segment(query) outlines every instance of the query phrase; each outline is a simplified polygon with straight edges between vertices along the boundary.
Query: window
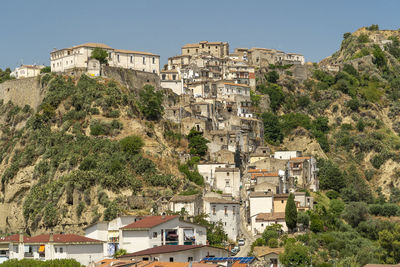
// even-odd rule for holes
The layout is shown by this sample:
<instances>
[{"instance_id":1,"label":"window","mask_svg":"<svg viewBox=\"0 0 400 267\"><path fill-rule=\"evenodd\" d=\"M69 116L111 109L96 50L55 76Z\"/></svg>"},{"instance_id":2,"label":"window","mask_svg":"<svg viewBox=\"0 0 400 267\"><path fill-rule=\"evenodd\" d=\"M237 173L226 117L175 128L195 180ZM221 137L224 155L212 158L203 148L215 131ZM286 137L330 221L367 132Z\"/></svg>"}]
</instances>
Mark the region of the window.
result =
<instances>
[{"instance_id":1,"label":"window","mask_svg":"<svg viewBox=\"0 0 400 267\"><path fill-rule=\"evenodd\" d=\"M61 246L59 249L59 253L63 253L63 248Z\"/></svg>"},{"instance_id":2,"label":"window","mask_svg":"<svg viewBox=\"0 0 400 267\"><path fill-rule=\"evenodd\" d=\"M155 57L153 57L152 60L152 64L155 64Z\"/></svg>"},{"instance_id":3,"label":"window","mask_svg":"<svg viewBox=\"0 0 400 267\"><path fill-rule=\"evenodd\" d=\"M230 181L228 180L226 180L226 187L229 187L230 185Z\"/></svg>"},{"instance_id":4,"label":"window","mask_svg":"<svg viewBox=\"0 0 400 267\"><path fill-rule=\"evenodd\" d=\"M220 138L220 141L223 142L223 138Z\"/></svg>"},{"instance_id":5,"label":"window","mask_svg":"<svg viewBox=\"0 0 400 267\"><path fill-rule=\"evenodd\" d=\"M117 61L120 62L120 55L117 55Z\"/></svg>"},{"instance_id":6,"label":"window","mask_svg":"<svg viewBox=\"0 0 400 267\"><path fill-rule=\"evenodd\" d=\"M165 80L166 78L166 74L162 74L162 80Z\"/></svg>"},{"instance_id":7,"label":"window","mask_svg":"<svg viewBox=\"0 0 400 267\"><path fill-rule=\"evenodd\" d=\"M224 206L224 214L227 215L228 214L227 209L228 211L228 207L226 206Z\"/></svg>"},{"instance_id":8,"label":"window","mask_svg":"<svg viewBox=\"0 0 400 267\"><path fill-rule=\"evenodd\" d=\"M172 257L170 257L169 260L170 262L174 262L174 258Z\"/></svg>"},{"instance_id":9,"label":"window","mask_svg":"<svg viewBox=\"0 0 400 267\"><path fill-rule=\"evenodd\" d=\"M216 213L216 206L214 206L212 207L213 213L214 216Z\"/></svg>"},{"instance_id":10,"label":"window","mask_svg":"<svg viewBox=\"0 0 400 267\"><path fill-rule=\"evenodd\" d=\"M191 50L187 49L187 53L189 53L189 51Z\"/></svg>"},{"instance_id":11,"label":"window","mask_svg":"<svg viewBox=\"0 0 400 267\"><path fill-rule=\"evenodd\" d=\"M146 64L146 59L147 58L143 57L143 65Z\"/></svg>"},{"instance_id":12,"label":"window","mask_svg":"<svg viewBox=\"0 0 400 267\"><path fill-rule=\"evenodd\" d=\"M188 257L188 262L189 262L193 261L193 257Z\"/></svg>"},{"instance_id":13,"label":"window","mask_svg":"<svg viewBox=\"0 0 400 267\"><path fill-rule=\"evenodd\" d=\"M151 72L156 73L156 71L154 70Z\"/></svg>"},{"instance_id":14,"label":"window","mask_svg":"<svg viewBox=\"0 0 400 267\"><path fill-rule=\"evenodd\" d=\"M229 176L229 172L227 172L227 176Z\"/></svg>"},{"instance_id":15,"label":"window","mask_svg":"<svg viewBox=\"0 0 400 267\"><path fill-rule=\"evenodd\" d=\"M281 200L281 203L284 203L284 200Z\"/></svg>"},{"instance_id":16,"label":"window","mask_svg":"<svg viewBox=\"0 0 400 267\"><path fill-rule=\"evenodd\" d=\"M261 228L262 227L265 225L261 224Z\"/></svg>"},{"instance_id":17,"label":"window","mask_svg":"<svg viewBox=\"0 0 400 267\"><path fill-rule=\"evenodd\" d=\"M133 56L130 56L130 63L133 63Z\"/></svg>"},{"instance_id":18,"label":"window","mask_svg":"<svg viewBox=\"0 0 400 267\"><path fill-rule=\"evenodd\" d=\"M157 238L157 232L153 232L153 238Z\"/></svg>"},{"instance_id":19,"label":"window","mask_svg":"<svg viewBox=\"0 0 400 267\"><path fill-rule=\"evenodd\" d=\"M55 247L55 253L57 253L57 247Z\"/></svg>"},{"instance_id":20,"label":"window","mask_svg":"<svg viewBox=\"0 0 400 267\"><path fill-rule=\"evenodd\" d=\"M196 53L198 53L198 49L196 49Z\"/></svg>"},{"instance_id":21,"label":"window","mask_svg":"<svg viewBox=\"0 0 400 267\"><path fill-rule=\"evenodd\" d=\"M112 53L110 51L108 54L108 58L111 59L112 57Z\"/></svg>"},{"instance_id":22,"label":"window","mask_svg":"<svg viewBox=\"0 0 400 267\"><path fill-rule=\"evenodd\" d=\"M172 76L173 80L176 80L176 74L173 74L173 78Z\"/></svg>"},{"instance_id":23,"label":"window","mask_svg":"<svg viewBox=\"0 0 400 267\"><path fill-rule=\"evenodd\" d=\"M234 205L233 207L233 215L237 214L236 213L236 210Z\"/></svg>"}]
</instances>

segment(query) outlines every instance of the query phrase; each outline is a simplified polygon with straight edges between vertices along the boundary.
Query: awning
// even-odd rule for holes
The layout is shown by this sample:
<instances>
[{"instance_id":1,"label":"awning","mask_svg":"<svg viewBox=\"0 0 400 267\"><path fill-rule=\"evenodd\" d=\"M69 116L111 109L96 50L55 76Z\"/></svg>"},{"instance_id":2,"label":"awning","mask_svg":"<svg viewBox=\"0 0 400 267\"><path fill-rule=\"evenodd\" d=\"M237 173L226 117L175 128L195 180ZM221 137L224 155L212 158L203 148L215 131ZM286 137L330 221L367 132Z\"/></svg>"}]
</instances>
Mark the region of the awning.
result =
<instances>
[{"instance_id":1,"label":"awning","mask_svg":"<svg viewBox=\"0 0 400 267\"><path fill-rule=\"evenodd\" d=\"M5 244L3 243L1 244L0 245L0 251L10 250L9 249L9 244Z\"/></svg>"},{"instance_id":2,"label":"awning","mask_svg":"<svg viewBox=\"0 0 400 267\"><path fill-rule=\"evenodd\" d=\"M40 253L45 251L45 245L40 245L38 252Z\"/></svg>"}]
</instances>

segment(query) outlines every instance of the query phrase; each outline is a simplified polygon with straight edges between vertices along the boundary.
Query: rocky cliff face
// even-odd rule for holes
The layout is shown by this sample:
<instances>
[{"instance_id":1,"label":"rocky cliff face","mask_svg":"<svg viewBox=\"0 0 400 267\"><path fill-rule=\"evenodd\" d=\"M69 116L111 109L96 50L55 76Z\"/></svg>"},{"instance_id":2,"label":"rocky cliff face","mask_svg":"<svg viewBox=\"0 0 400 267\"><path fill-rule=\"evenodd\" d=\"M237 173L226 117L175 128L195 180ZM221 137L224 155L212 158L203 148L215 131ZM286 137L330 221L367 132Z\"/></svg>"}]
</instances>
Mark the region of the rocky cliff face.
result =
<instances>
[{"instance_id":1,"label":"rocky cliff face","mask_svg":"<svg viewBox=\"0 0 400 267\"><path fill-rule=\"evenodd\" d=\"M99 220L107 220L129 211L148 213L160 196L171 196L179 190L196 187L183 178L178 170L177 151L185 151L186 145L165 136L165 131L172 133L178 129L170 123L162 121L154 122L142 120L137 105L137 92L133 89L127 89L128 84L119 84L109 79L74 78L47 74L39 80L46 93L36 111L28 106L20 105L2 101L0 107L0 122L1 126L0 141L0 171L1 175L0 196L0 232L15 232L22 229L31 234L36 234L49 231L82 233L82 227ZM133 135L139 137L145 142L141 152L129 153L123 149L120 140ZM165 105L174 99L167 97ZM140 82L136 81L134 85L138 87Z\"/></svg>"}]
</instances>

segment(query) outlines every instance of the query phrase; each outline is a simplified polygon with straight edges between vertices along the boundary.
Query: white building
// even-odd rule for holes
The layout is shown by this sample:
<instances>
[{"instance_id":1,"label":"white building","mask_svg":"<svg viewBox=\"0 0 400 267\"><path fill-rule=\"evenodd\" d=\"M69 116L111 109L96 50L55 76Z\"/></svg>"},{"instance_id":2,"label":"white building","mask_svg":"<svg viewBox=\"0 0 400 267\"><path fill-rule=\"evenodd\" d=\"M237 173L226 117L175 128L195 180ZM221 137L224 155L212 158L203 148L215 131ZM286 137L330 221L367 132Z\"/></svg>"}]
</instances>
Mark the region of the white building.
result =
<instances>
[{"instance_id":1,"label":"white building","mask_svg":"<svg viewBox=\"0 0 400 267\"><path fill-rule=\"evenodd\" d=\"M197 166L199 174L203 176L205 182L213 186L215 181L215 177L216 169L219 168L234 168L234 164L216 163L201 163L197 165Z\"/></svg>"},{"instance_id":2,"label":"white building","mask_svg":"<svg viewBox=\"0 0 400 267\"><path fill-rule=\"evenodd\" d=\"M173 246L163 245L160 246L124 255L118 258L121 259L130 259L148 261L171 262L198 262L207 257L228 257L228 251L224 249L220 248L211 247L206 245L177 245Z\"/></svg>"},{"instance_id":3,"label":"white building","mask_svg":"<svg viewBox=\"0 0 400 267\"><path fill-rule=\"evenodd\" d=\"M119 235L120 233L119 229L129 224L138 221L143 217L133 216L122 216L110 221L98 222L94 224L88 226L84 228L86 237L95 239L100 240L106 242L107 246L106 252L106 256L111 257L113 256L115 252L119 249L120 245L119 243L120 237Z\"/></svg>"},{"instance_id":4,"label":"white building","mask_svg":"<svg viewBox=\"0 0 400 267\"><path fill-rule=\"evenodd\" d=\"M8 259L36 259L41 260L64 259L74 259L84 265L88 265L104 258L104 242L102 241L89 238L73 234L44 234L32 237L24 237L21 235L15 235L0 239L0 244L4 250L8 243Z\"/></svg>"},{"instance_id":5,"label":"white building","mask_svg":"<svg viewBox=\"0 0 400 267\"><path fill-rule=\"evenodd\" d=\"M202 213L203 209L202 201L201 196L197 194L198 195L192 195L186 196L180 195L176 195L171 198L169 202L169 210L173 212L179 212L184 211L190 216L196 216Z\"/></svg>"},{"instance_id":6,"label":"white building","mask_svg":"<svg viewBox=\"0 0 400 267\"><path fill-rule=\"evenodd\" d=\"M88 69L88 62L91 57L92 51L96 48L100 48L104 50L108 53L108 65L114 67L118 67L159 74L160 66L160 56L153 53L128 50L116 49L112 48L107 45L98 43L87 43L75 46L70 48L66 48L52 51L50 54L51 68L52 72L64 72L77 68Z\"/></svg>"},{"instance_id":7,"label":"white building","mask_svg":"<svg viewBox=\"0 0 400 267\"><path fill-rule=\"evenodd\" d=\"M220 190L224 193L227 194L231 194L234 198L238 198L239 196L241 183L240 182L240 170L237 168L216 168L215 171L215 182L213 187L218 190Z\"/></svg>"},{"instance_id":8,"label":"white building","mask_svg":"<svg viewBox=\"0 0 400 267\"><path fill-rule=\"evenodd\" d=\"M206 197L208 198L204 198L204 213L208 215L209 220L212 222L217 222L221 221L225 232L226 232L229 239L236 242L239 233L240 217L240 206L238 201L231 200L220 198L210 197Z\"/></svg>"},{"instance_id":9,"label":"white building","mask_svg":"<svg viewBox=\"0 0 400 267\"><path fill-rule=\"evenodd\" d=\"M276 151L273 156L275 159L279 159L288 160L292 158L300 157L302 156L302 152L300 151Z\"/></svg>"},{"instance_id":10,"label":"white building","mask_svg":"<svg viewBox=\"0 0 400 267\"><path fill-rule=\"evenodd\" d=\"M175 216L147 216L140 220L130 224L120 229L120 248L125 249L130 253L163 245L205 245L207 241L206 234L206 228L202 226L180 220L179 216L173 215Z\"/></svg>"},{"instance_id":11,"label":"white building","mask_svg":"<svg viewBox=\"0 0 400 267\"><path fill-rule=\"evenodd\" d=\"M21 66L16 68L10 75L11 76L16 78L17 79L32 77L34 77L40 75L40 71L46 66L40 65L21 65Z\"/></svg>"},{"instance_id":12,"label":"white building","mask_svg":"<svg viewBox=\"0 0 400 267\"><path fill-rule=\"evenodd\" d=\"M259 214L266 213L272 213L273 211L273 193L271 192L251 192L249 196L249 205L250 211L251 229L253 233L256 233L256 218Z\"/></svg>"},{"instance_id":13,"label":"white building","mask_svg":"<svg viewBox=\"0 0 400 267\"><path fill-rule=\"evenodd\" d=\"M311 156L305 157L294 157L290 159L289 164L290 162L289 169L289 177L293 178L296 186L303 188L308 188L315 192L319 190L319 181L317 175L319 170L317 167L317 162L315 158Z\"/></svg>"},{"instance_id":14,"label":"white building","mask_svg":"<svg viewBox=\"0 0 400 267\"><path fill-rule=\"evenodd\" d=\"M219 81L217 84L217 96L220 98L231 100L235 100L234 96L247 96L250 100L250 88L248 85L242 84L237 84L229 82L223 81Z\"/></svg>"},{"instance_id":15,"label":"white building","mask_svg":"<svg viewBox=\"0 0 400 267\"><path fill-rule=\"evenodd\" d=\"M288 229L286 225L285 217L285 213L283 212L275 212L271 213L260 213L256 216L253 224L252 225L252 230L254 234L262 234L267 226L270 226L274 224L278 224L282 225L282 230L286 232Z\"/></svg>"}]
</instances>

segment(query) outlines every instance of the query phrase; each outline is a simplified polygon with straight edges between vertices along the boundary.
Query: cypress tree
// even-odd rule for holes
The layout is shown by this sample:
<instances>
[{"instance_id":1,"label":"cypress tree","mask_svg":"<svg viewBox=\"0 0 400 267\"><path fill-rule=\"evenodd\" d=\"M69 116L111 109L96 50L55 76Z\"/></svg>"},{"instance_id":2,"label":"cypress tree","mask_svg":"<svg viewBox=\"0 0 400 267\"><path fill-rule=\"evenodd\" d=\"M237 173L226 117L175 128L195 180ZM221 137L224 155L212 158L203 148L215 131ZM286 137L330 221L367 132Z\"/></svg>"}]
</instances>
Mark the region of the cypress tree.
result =
<instances>
[{"instance_id":1,"label":"cypress tree","mask_svg":"<svg viewBox=\"0 0 400 267\"><path fill-rule=\"evenodd\" d=\"M297 210L296 205L294 200L294 196L291 192L290 194L287 201L285 209L285 221L288 228L292 231L296 228L297 220Z\"/></svg>"}]
</instances>

